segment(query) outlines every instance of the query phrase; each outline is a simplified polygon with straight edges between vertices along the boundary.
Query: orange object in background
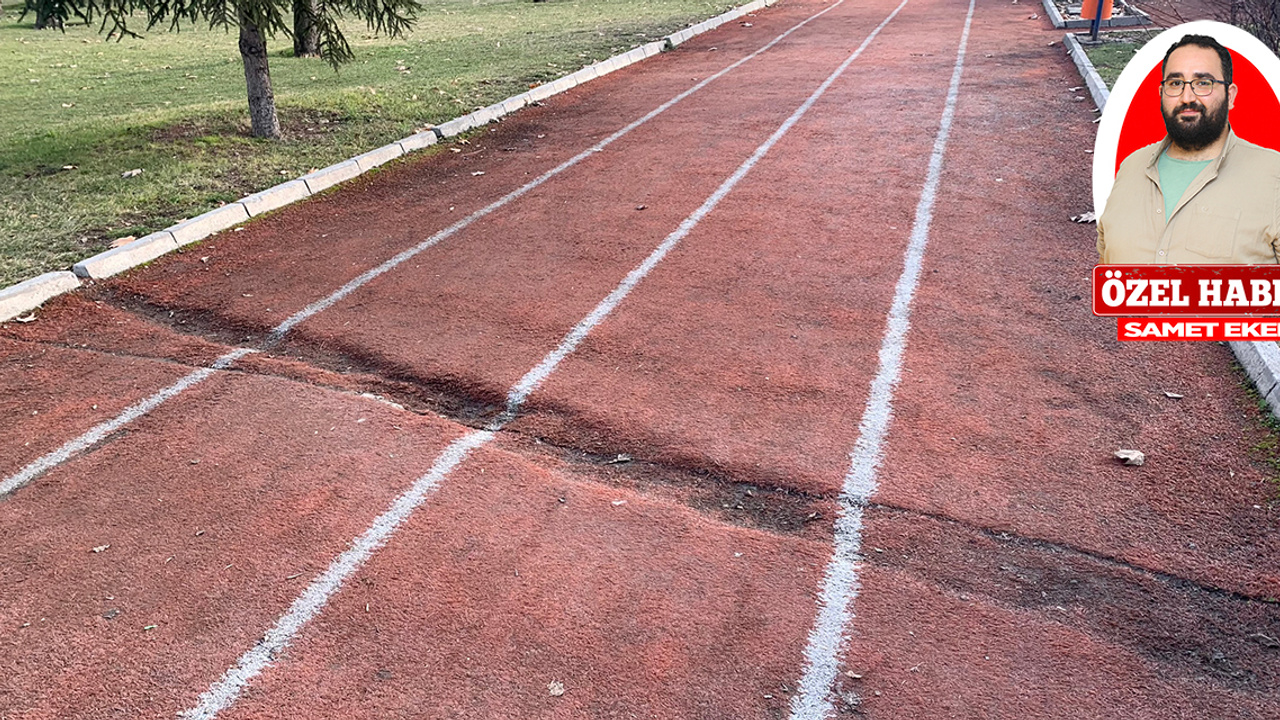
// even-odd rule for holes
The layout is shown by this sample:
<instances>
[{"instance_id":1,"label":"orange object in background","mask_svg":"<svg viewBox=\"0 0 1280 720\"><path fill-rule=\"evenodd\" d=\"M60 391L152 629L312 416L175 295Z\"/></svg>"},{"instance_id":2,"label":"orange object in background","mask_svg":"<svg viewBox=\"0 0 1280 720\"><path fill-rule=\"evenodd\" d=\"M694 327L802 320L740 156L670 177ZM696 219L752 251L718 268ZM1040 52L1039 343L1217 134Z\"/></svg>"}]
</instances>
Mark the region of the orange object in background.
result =
<instances>
[{"instance_id":1,"label":"orange object in background","mask_svg":"<svg viewBox=\"0 0 1280 720\"><path fill-rule=\"evenodd\" d=\"M1094 19L1099 4L1099 0L1084 0L1081 12L1081 18L1090 20ZM1102 14L1101 19L1106 20L1112 18L1113 0L1102 0Z\"/></svg>"}]
</instances>

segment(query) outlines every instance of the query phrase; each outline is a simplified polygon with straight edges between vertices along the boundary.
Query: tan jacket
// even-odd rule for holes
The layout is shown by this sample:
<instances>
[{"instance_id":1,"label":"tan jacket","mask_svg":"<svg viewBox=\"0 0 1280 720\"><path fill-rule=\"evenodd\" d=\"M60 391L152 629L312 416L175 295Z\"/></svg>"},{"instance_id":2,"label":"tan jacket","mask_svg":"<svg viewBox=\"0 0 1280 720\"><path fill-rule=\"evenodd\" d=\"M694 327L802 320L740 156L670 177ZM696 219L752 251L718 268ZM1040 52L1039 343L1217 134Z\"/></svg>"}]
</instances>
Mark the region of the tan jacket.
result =
<instances>
[{"instance_id":1,"label":"tan jacket","mask_svg":"<svg viewBox=\"0 0 1280 720\"><path fill-rule=\"evenodd\" d=\"M1098 221L1098 249L1101 264L1277 264L1280 247L1280 153L1242 140L1230 130L1223 152L1196 177L1176 207L1168 224L1163 217L1165 205L1159 185L1157 160L1169 143L1169 138L1135 152L1122 162L1102 217Z\"/></svg>"}]
</instances>

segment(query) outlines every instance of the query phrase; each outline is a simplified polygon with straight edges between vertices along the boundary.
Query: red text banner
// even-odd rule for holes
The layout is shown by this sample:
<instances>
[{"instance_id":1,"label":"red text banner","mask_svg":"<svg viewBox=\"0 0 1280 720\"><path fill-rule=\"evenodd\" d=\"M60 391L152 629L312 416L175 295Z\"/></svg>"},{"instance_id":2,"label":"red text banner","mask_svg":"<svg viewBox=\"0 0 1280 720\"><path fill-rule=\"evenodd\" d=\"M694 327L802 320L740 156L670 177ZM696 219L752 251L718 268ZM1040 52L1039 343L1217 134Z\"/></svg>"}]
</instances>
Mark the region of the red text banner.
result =
<instances>
[{"instance_id":1,"label":"red text banner","mask_svg":"<svg viewBox=\"0 0 1280 720\"><path fill-rule=\"evenodd\" d=\"M1213 316L1280 317L1280 265L1097 265L1093 275L1093 311L1095 315L1109 317L1137 316Z\"/></svg>"}]
</instances>

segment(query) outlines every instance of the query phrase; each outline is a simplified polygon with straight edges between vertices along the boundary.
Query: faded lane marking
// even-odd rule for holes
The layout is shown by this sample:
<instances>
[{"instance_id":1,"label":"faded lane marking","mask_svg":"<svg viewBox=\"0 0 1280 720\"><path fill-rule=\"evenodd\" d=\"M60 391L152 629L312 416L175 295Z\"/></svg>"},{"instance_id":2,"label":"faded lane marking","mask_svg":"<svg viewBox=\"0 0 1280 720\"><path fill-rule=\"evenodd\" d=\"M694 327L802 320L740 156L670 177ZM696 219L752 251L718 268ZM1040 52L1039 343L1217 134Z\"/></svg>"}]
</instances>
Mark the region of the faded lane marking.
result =
<instances>
[{"instance_id":1,"label":"faded lane marking","mask_svg":"<svg viewBox=\"0 0 1280 720\"><path fill-rule=\"evenodd\" d=\"M863 511L877 489L876 477L892 415L892 400L900 376L908 333L912 299L917 288L939 183L944 152L953 120L975 1L970 1L943 114L930 159L925 185L918 203L901 275L897 282L880 349L878 371L873 379L840 497L841 513L835 524L835 550L825 572L819 600L818 614L804 654L807 662L791 705L791 718L798 720L820 720L830 715L833 709L830 698L843 650L845 629L855 615L853 606L860 589L858 571L861 558Z\"/></svg>"}]
</instances>

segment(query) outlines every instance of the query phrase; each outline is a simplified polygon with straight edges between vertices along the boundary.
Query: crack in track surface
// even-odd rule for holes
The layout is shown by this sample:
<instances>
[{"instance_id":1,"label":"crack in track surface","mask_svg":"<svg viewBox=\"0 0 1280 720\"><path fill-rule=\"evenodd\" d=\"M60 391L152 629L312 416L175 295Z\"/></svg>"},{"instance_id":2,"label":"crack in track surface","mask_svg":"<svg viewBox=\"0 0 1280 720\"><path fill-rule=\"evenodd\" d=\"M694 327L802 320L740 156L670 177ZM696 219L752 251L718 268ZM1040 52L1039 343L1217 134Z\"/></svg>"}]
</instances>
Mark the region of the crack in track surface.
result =
<instances>
[{"instance_id":1,"label":"crack in track surface","mask_svg":"<svg viewBox=\"0 0 1280 720\"><path fill-rule=\"evenodd\" d=\"M1223 589L1074 546L1019 535L920 510L870 503L867 564L903 570L950 594L1033 612L1138 654L1178 675L1205 680L1244 692L1271 693L1280 691L1280 604ZM829 540L836 508L834 495L804 493L780 481L699 467L695 464L645 460L646 449L614 447L607 428L580 428L571 409L536 406L525 411L559 417L573 441L533 437L511 428L501 431L515 449L537 465L551 467L575 479L612 485L685 505L718 522L818 540ZM427 377L360 349L312 340L299 333L254 359L271 364L242 369L338 390L383 395L415 413L436 415L478 429L503 408L506 393L477 379L455 375ZM143 298L122 296L101 288L100 297L119 308L177 332L232 346L264 346L271 328L241 326L212 311L163 307Z\"/></svg>"},{"instance_id":2,"label":"crack in track surface","mask_svg":"<svg viewBox=\"0 0 1280 720\"><path fill-rule=\"evenodd\" d=\"M975 594L999 605L1042 614L1047 618L1135 653L1173 673L1219 684L1235 690L1265 694L1280 692L1280 603L1253 598L1072 547L975 526L943 516L883 505L870 505L868 516L867 560L875 565L900 569L966 601Z\"/></svg>"},{"instance_id":3,"label":"crack in track surface","mask_svg":"<svg viewBox=\"0 0 1280 720\"><path fill-rule=\"evenodd\" d=\"M813 495L788 487L743 480L692 465L684 466L650 460L625 452L599 453L560 444L546 438L528 436L506 429L503 435L516 438L515 448L535 463L544 467L550 465L565 474L575 478L627 489L641 494L679 502L719 522L780 534L804 536L815 540L829 541L832 529L830 522L836 511L834 496Z\"/></svg>"}]
</instances>

